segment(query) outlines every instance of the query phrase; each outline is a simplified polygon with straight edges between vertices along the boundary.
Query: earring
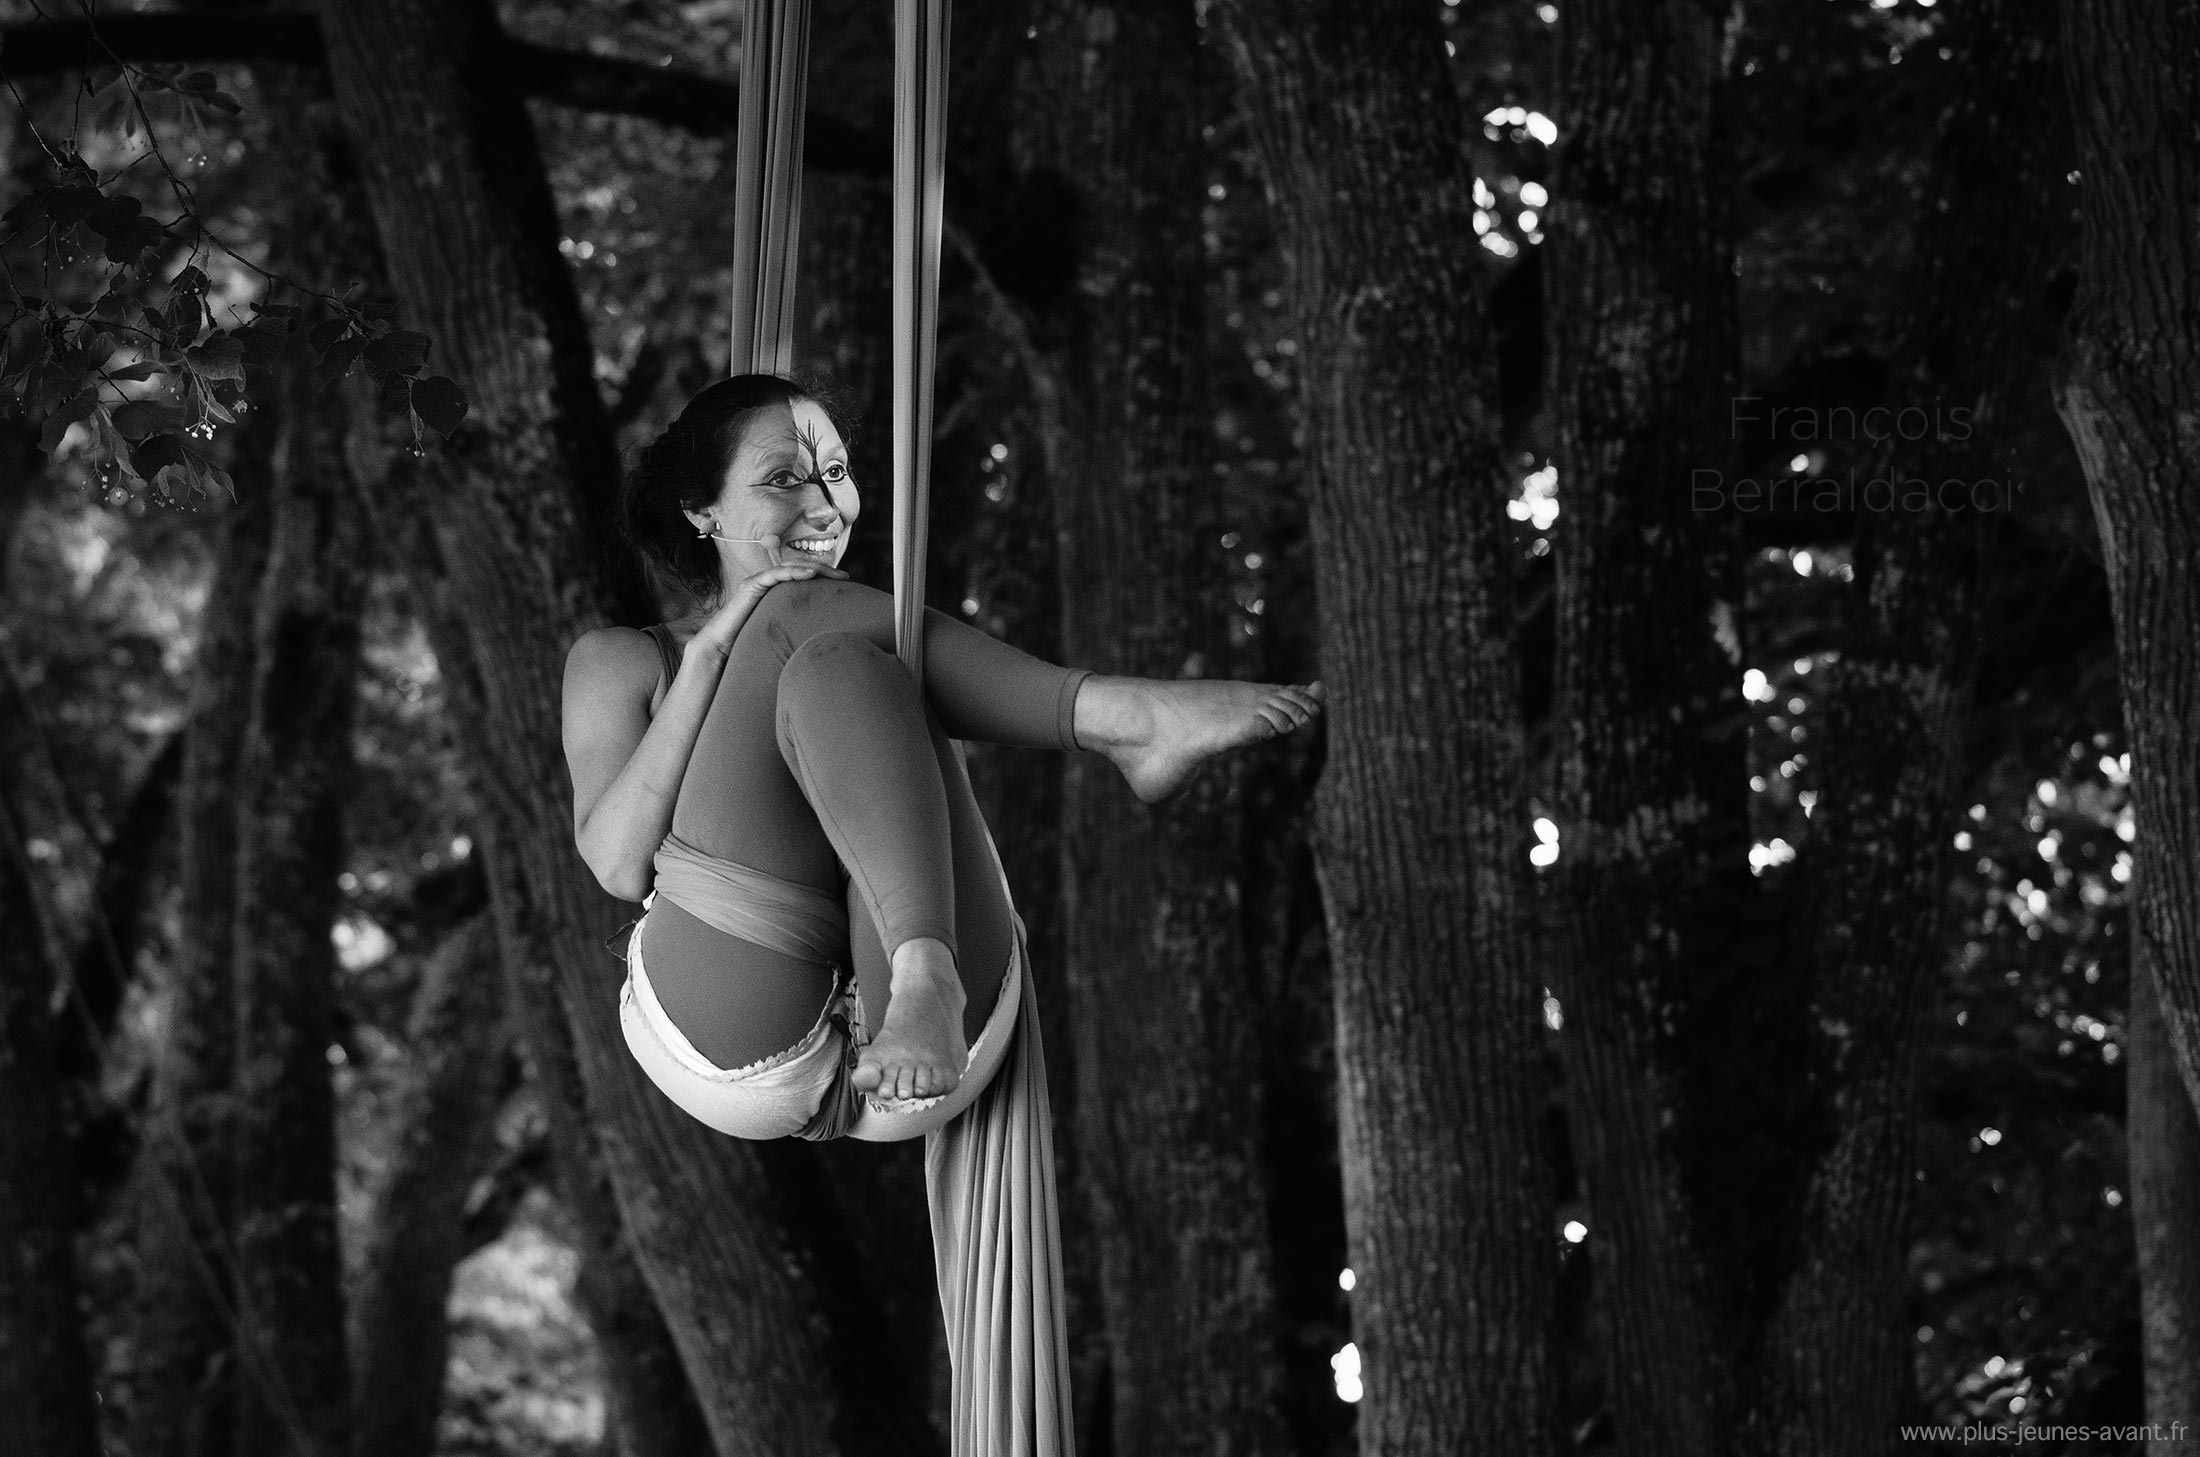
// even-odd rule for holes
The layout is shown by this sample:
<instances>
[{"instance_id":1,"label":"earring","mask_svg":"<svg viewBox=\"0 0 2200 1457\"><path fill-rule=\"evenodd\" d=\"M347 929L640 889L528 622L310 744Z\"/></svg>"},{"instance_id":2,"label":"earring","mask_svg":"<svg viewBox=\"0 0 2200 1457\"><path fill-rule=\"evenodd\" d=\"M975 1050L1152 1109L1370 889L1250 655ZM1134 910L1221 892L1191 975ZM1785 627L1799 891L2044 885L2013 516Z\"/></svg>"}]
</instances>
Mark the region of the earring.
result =
<instances>
[{"instance_id":1,"label":"earring","mask_svg":"<svg viewBox=\"0 0 2200 1457\"><path fill-rule=\"evenodd\" d=\"M698 529L698 539L711 539L715 534L714 529L715 523L714 518L710 526Z\"/></svg>"}]
</instances>

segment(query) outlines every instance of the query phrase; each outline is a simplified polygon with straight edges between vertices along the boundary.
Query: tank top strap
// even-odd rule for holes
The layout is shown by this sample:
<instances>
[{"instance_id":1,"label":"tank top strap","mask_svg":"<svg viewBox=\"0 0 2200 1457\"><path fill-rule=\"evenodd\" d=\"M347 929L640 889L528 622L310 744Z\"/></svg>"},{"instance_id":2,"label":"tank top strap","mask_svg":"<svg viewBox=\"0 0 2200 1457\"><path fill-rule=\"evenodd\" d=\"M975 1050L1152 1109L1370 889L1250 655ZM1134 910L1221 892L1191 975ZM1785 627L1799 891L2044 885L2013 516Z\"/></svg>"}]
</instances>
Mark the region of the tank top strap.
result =
<instances>
[{"instance_id":1,"label":"tank top strap","mask_svg":"<svg viewBox=\"0 0 2200 1457\"><path fill-rule=\"evenodd\" d=\"M678 669L680 658L680 650L670 628L663 624L655 624L644 629L651 637L658 648L663 674L662 686L668 688Z\"/></svg>"}]
</instances>

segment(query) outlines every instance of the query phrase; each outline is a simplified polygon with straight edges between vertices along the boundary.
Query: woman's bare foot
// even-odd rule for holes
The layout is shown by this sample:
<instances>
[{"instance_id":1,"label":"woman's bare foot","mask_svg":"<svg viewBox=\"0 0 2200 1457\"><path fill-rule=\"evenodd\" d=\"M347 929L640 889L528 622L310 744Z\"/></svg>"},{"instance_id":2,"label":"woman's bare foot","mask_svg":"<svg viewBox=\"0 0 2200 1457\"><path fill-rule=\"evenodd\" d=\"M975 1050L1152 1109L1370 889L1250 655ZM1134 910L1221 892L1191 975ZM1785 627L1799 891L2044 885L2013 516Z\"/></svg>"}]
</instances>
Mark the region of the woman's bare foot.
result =
<instances>
[{"instance_id":1,"label":"woman's bare foot","mask_svg":"<svg viewBox=\"0 0 2200 1457\"><path fill-rule=\"evenodd\" d=\"M1074 707L1074 730L1079 743L1107 757L1120 770L1141 802L1163 803L1184 789L1206 761L1219 754L1287 734L1311 722L1322 711L1324 695L1320 682L1299 686L1216 680L1171 680L1094 677L1085 680Z\"/></svg>"},{"instance_id":2,"label":"woman's bare foot","mask_svg":"<svg viewBox=\"0 0 2200 1457\"><path fill-rule=\"evenodd\" d=\"M858 1090L878 1100L925 1098L946 1094L958 1085L969 1054L962 1026L966 995L952 954L943 941L921 937L904 943L893 952L889 1005L878 1032L860 1053L852 1081Z\"/></svg>"}]
</instances>

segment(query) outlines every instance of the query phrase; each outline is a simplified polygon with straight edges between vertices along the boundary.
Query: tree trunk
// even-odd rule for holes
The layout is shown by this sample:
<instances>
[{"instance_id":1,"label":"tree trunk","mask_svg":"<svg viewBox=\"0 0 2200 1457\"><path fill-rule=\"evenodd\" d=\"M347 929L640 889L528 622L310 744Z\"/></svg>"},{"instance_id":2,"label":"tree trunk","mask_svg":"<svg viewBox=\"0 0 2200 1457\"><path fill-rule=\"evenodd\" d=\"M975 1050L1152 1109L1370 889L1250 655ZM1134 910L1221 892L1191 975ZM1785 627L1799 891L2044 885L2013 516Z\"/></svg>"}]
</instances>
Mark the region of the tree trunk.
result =
<instances>
[{"instance_id":1,"label":"tree trunk","mask_svg":"<svg viewBox=\"0 0 2200 1457\"><path fill-rule=\"evenodd\" d=\"M232 988L233 1028L232 1215L239 1340L259 1343L242 1363L267 1375L240 1391L236 1443L238 1454L332 1454L341 1449L349 1412L341 1263L336 1226L334 1093L326 1051L333 1040L333 943L344 851L340 817L349 776L365 536L361 508L343 474L343 407L293 362L253 418L253 430L273 432L263 481L239 484L246 509L271 513L271 539L253 619L247 732L237 762Z\"/></svg>"},{"instance_id":2,"label":"tree trunk","mask_svg":"<svg viewBox=\"0 0 2200 1457\"><path fill-rule=\"evenodd\" d=\"M1915 1080L1922 1014L1949 949L1945 916L1991 527L2012 502L1971 488L2010 477L2010 462L1993 444L2006 422L2035 407L2038 321L2047 310L2060 201L2055 86L2053 19L2029 0L1968 0L1950 10L1944 39L1951 52L1929 182L1916 221L1911 305L1891 370L1891 408L1968 408L1968 424L1888 441L1873 476L1933 483L1931 499L1860 511L1843 651L1825 686L1821 797L1800 875L1809 888L1808 996L1796 1060L1817 1138L1794 1213L1800 1254L1771 1311L1745 1429L1751 1442L1782 1453L1845 1454L1880 1444L1916 1411L1907 1258L1915 1169Z\"/></svg>"},{"instance_id":3,"label":"tree trunk","mask_svg":"<svg viewBox=\"0 0 2200 1457\"><path fill-rule=\"evenodd\" d=\"M1433 10L1402 0L1221 0L1217 5L1292 270L1292 306L1298 324L1324 681L1331 692L1329 761L1317 799L1315 840L1336 986L1340 1127L1357 1341L1364 1375L1358 1443L1370 1455L1550 1450L1555 1399L1551 1330L1555 1269L1553 1195L1542 1130L1546 1080L1538 1036L1540 989L1527 953L1527 815L1494 384L1475 256L1464 126Z\"/></svg>"},{"instance_id":4,"label":"tree trunk","mask_svg":"<svg viewBox=\"0 0 2200 1457\"><path fill-rule=\"evenodd\" d=\"M135 1457L210 1457L231 1452L237 1377L230 1305L228 1116L233 1043L232 941L234 934L238 769L250 717L253 614L272 537L272 514L258 502L230 506L196 652L185 730L188 736L179 809L181 914L177 950L160 997L163 1032L156 1051L135 1186L138 1257L130 1448Z\"/></svg>"},{"instance_id":5,"label":"tree trunk","mask_svg":"<svg viewBox=\"0 0 2200 1457\"><path fill-rule=\"evenodd\" d=\"M2190 61L2200 50L2200 6L2189 0L2137 0L2113 7L2065 2L2062 13L2068 93L2077 137L2083 231L2081 277L2056 384L2056 403L2087 475L2111 590L2132 771L2132 805L2137 828L2131 896L2133 1021L2150 989L2158 1002L2161 1051L2173 1056L2186 1096L2184 1140L2134 1151L2134 1181L2154 1182L2191 1159L2191 1100L2200 1100L2200 747L2200 585L2190 567L2200 556L2200 218L2191 201L2200 190L2200 76ZM2189 1232L2194 1214L2189 1195L2173 1212L2134 1198L2145 1301L2149 1418L2190 1423L2193 1372L2200 1369L2200 1336L2190 1315L2173 1322L2164 1314L2190 1291L2190 1270L2153 1238L2154 1222L2168 1216ZM2166 1136L2177 1125L2162 1089L2133 1066L2133 1137L2150 1125ZM2149 1090L2156 1102L2145 1122L2137 1100Z\"/></svg>"},{"instance_id":6,"label":"tree trunk","mask_svg":"<svg viewBox=\"0 0 2200 1457\"><path fill-rule=\"evenodd\" d=\"M111 1032L133 978L136 959L151 930L152 913L162 887L171 873L177 796L181 784L186 734L172 734L148 765L102 847L91 924L74 962L73 980L89 1014L89 1025L79 1022L62 1032L63 1076L95 1077L98 1045Z\"/></svg>"},{"instance_id":7,"label":"tree trunk","mask_svg":"<svg viewBox=\"0 0 2200 1457\"><path fill-rule=\"evenodd\" d=\"M352 134L404 317L436 340L437 364L466 391L473 413L450 444L393 472L391 512L424 511L431 557L411 564L433 583L428 616L482 798L498 938L528 1017L531 1062L560 1097L585 1099L586 1121L566 1119L568 1139L595 1136L639 1264L664 1312L722 1455L831 1452L835 1419L812 1292L792 1261L754 1150L710 1132L665 1101L627 1054L616 1019L617 971L600 944L622 917L574 853L559 735L560 669L570 642L608 617L637 622L650 615L635 573L606 549L614 461L591 376L592 352L557 245L555 214L525 112L491 67L495 22L487 6L330 0L322 9L338 103Z\"/></svg>"},{"instance_id":8,"label":"tree trunk","mask_svg":"<svg viewBox=\"0 0 2200 1457\"><path fill-rule=\"evenodd\" d=\"M613 1428L629 1457L692 1453L707 1440L702 1419L662 1318L626 1247L571 1058L569 1032L553 1007L551 1014L520 1017L537 1055L538 1087L551 1127L561 1194L580 1231L579 1301L602 1346ZM376 277L382 270L351 150L322 77L276 71L259 78L277 125L273 147L302 180L301 194L335 206L334 222L305 249L326 287L354 276ZM338 458L350 469L349 487L373 515L386 486L388 448L372 431L362 389L347 398L350 436ZM399 544L395 555L408 567L425 606L449 600L437 590L433 550L405 550L431 539L422 505L409 515L382 510L372 536ZM371 1333L386 1305L350 1327ZM377 1388L390 1374L378 1365L367 1377ZM521 970L506 965L499 977L521 978ZM354 1392L354 1410L373 1395ZM445 641L455 638L455 627L446 621ZM241 8L258 9L257 0L242 0Z\"/></svg>"},{"instance_id":9,"label":"tree trunk","mask_svg":"<svg viewBox=\"0 0 2200 1457\"><path fill-rule=\"evenodd\" d=\"M1612 1418L1631 1457L1689 1457L1723 1450L1736 1396L1709 1207L1742 1195L1690 1164L1732 1149L1715 1131L1735 1102L1711 1095L1736 1046L1707 1022L1743 991L1729 980L1741 911L1754 887L1747 865L1746 730L1735 636L1743 599L1736 518L1693 509L1692 471L1724 469L1737 342L1722 73L1723 12L1698 0L1635 4L1575 0L1559 16L1559 146L1546 254L1556 464L1563 506L1556 539L1554 784L1561 853L1549 877L1555 906L1554 981L1565 1019L1560 1046L1576 1161L1589 1197L1596 1282L1609 1323L1606 1371Z\"/></svg>"},{"instance_id":10,"label":"tree trunk","mask_svg":"<svg viewBox=\"0 0 2200 1457\"><path fill-rule=\"evenodd\" d=\"M86 1348L73 1241L79 1223L75 1183L63 1136L64 1108L53 1043L56 981L34 869L24 839L13 775L32 750L28 712L10 674L0 712L0 913L9 932L0 944L0 1162L0 1350L0 1450L52 1457L93 1457L101 1451L90 1358Z\"/></svg>"},{"instance_id":11,"label":"tree trunk","mask_svg":"<svg viewBox=\"0 0 2200 1457\"><path fill-rule=\"evenodd\" d=\"M2200 1411L2200 1252L2191 1236L2196 1210L2200 1210L2200 1120L2178 1074L2146 962L2134 960L2127 1027L2127 1137L2131 1207L2140 1282L2146 1421L2169 1431L2172 1423L2183 1423L2182 1440L2150 1439L2149 1457L2189 1457L2200 1437L2194 1430L2193 1414Z\"/></svg>"},{"instance_id":12,"label":"tree trunk","mask_svg":"<svg viewBox=\"0 0 2200 1457\"><path fill-rule=\"evenodd\" d=\"M1267 1454L1283 1450L1274 1286L1267 1238L1259 1025L1240 909L1239 762L1212 766L1183 798L1160 810L1140 805L1105 761L1086 754L1069 760L1063 811L1065 954L1074 1018L1078 1176L1098 1247L1116 1452ZM1079 202L1078 277L1067 316L1039 324L1058 371L1049 466L1056 506L1065 659L1107 674L1168 678L1230 675L1229 603L1205 380L1200 214L1205 183L1200 36L1189 6L1142 11L1060 0L1039 9L1037 161L1063 177Z\"/></svg>"},{"instance_id":13,"label":"tree trunk","mask_svg":"<svg viewBox=\"0 0 2200 1457\"><path fill-rule=\"evenodd\" d=\"M450 931L428 960L412 1003L405 1044L406 1062L389 1104L395 1134L390 1157L370 1195L367 1243L357 1262L349 1320L353 1404L348 1450L356 1457L399 1457L433 1453L448 1351L447 1301L455 1267L468 1251L465 1213L469 1194L495 1151L495 1114L505 1069L504 998L493 928L486 915L477 915Z\"/></svg>"},{"instance_id":14,"label":"tree trunk","mask_svg":"<svg viewBox=\"0 0 2200 1457\"><path fill-rule=\"evenodd\" d=\"M1719 649L1712 623L1731 620L1740 593L1730 524L1706 524L1690 510L1691 470L1731 464L1719 417L1732 390L1732 298L1718 139L1718 17L1689 5L1624 14L1593 5L1566 12L1566 142L1552 242L1564 521L1560 530L1561 852L1567 1065L1580 1161L1596 1210L1599 1287L1611 1316L1613 1414L1632 1451L1876 1451L1912 1402L1903 1311L1916 1013L1944 950L1945 854L1960 777L1985 523L1968 505L1860 514L1856 588L1818 739L1825 791L1799 883L1810 893L1805 934L1778 948L1749 929L1782 903L1785 882L1757 904L1747 872L1743 750L1735 648ZM2034 105L2052 49L2019 7L1978 0L1951 13L1952 74L1918 229L1911 324L1896 353L1892 406L1958 407L1987 423L2018 407L2027 330L2046 305L2053 116ZM1979 480L1998 473L1988 425L1880 454L1872 474ZM1792 979L1751 975L1766 963L1800 969Z\"/></svg>"}]
</instances>

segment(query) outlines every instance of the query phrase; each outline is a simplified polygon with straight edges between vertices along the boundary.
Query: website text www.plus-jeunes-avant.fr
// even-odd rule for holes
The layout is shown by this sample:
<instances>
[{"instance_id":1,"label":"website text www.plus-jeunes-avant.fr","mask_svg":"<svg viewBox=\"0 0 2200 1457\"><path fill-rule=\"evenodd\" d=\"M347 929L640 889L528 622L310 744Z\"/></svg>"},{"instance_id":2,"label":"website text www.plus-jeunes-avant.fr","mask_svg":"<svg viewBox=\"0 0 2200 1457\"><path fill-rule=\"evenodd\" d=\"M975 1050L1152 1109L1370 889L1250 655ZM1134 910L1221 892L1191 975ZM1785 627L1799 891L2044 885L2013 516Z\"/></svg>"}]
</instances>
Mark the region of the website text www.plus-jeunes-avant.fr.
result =
<instances>
[{"instance_id":1,"label":"website text www.plus-jeunes-avant.fr","mask_svg":"<svg viewBox=\"0 0 2200 1457\"><path fill-rule=\"evenodd\" d=\"M2035 1444L2083 1442L2128 1443L2187 1440L2194 1428L2185 1421L2147 1424L1966 1423L1905 1425L1899 1429L1903 1440L1966 1444L1981 1443L2012 1447Z\"/></svg>"}]
</instances>

